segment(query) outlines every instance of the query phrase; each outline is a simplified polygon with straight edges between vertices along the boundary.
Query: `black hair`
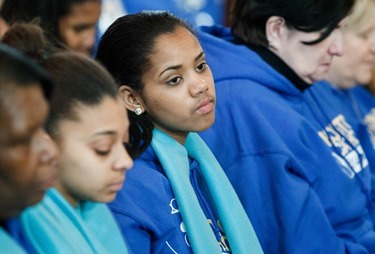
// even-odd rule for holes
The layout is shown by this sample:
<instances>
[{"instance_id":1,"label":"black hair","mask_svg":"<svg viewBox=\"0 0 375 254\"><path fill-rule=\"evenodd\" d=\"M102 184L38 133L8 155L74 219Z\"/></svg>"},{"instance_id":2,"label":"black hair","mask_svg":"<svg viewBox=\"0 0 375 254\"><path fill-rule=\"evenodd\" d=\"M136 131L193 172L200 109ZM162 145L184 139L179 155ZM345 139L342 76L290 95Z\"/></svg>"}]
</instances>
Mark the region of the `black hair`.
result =
<instances>
[{"instance_id":1,"label":"black hair","mask_svg":"<svg viewBox=\"0 0 375 254\"><path fill-rule=\"evenodd\" d=\"M22 53L14 48L0 42L0 88L0 94L4 87L9 86L18 86L23 87L33 85L40 85L46 99L49 99L52 93L53 89L53 84L49 76L37 62Z\"/></svg>"},{"instance_id":2,"label":"black hair","mask_svg":"<svg viewBox=\"0 0 375 254\"><path fill-rule=\"evenodd\" d=\"M31 58L36 60L41 64L44 60L53 49L53 48L48 42L43 34L43 31L41 27L35 24L31 23L14 23L10 28L4 35L1 41L6 44L16 48Z\"/></svg>"},{"instance_id":3,"label":"black hair","mask_svg":"<svg viewBox=\"0 0 375 254\"><path fill-rule=\"evenodd\" d=\"M337 27L338 23L349 14L354 3L354 0L235 0L231 14L232 24L232 31L234 35L246 43L251 45L268 47L268 41L265 32L266 21L272 16L278 16L284 18L287 26L303 32L312 32L323 31L320 37L314 41L302 42L307 45L311 45L319 43L329 36L333 30Z\"/></svg>"},{"instance_id":4,"label":"black hair","mask_svg":"<svg viewBox=\"0 0 375 254\"><path fill-rule=\"evenodd\" d=\"M118 98L117 88L113 79L106 69L94 60L87 56L73 52L60 52L52 55L47 59L44 65L47 71L55 83L55 89L50 104L50 113L46 123L46 129L49 134L55 138L58 138L58 130L59 122L66 119L77 120L76 109L78 105L97 105L102 102L103 98L108 96L114 99Z\"/></svg>"},{"instance_id":5,"label":"black hair","mask_svg":"<svg viewBox=\"0 0 375 254\"><path fill-rule=\"evenodd\" d=\"M46 130L54 139L58 139L59 122L66 119L77 120L77 105L98 105L106 95L117 100L118 96L117 87L112 77L105 68L93 59L85 55L70 51L62 51L52 52L42 61L42 65L53 81L55 85L50 101L50 111L46 123ZM40 60L39 54L43 54L44 39L42 30L38 28L36 24L24 24L13 25L5 34L3 38L12 37L12 45L17 47L21 50L27 49L29 54L34 56ZM26 38L40 38L32 42L26 40ZM14 34L20 36L10 36L6 34Z\"/></svg>"},{"instance_id":6,"label":"black hair","mask_svg":"<svg viewBox=\"0 0 375 254\"><path fill-rule=\"evenodd\" d=\"M77 4L81 4L90 1L98 2L101 0L4 0L0 10L0 14L8 24L12 24L16 22L34 22L38 20L40 25L44 31L47 38L53 45L64 48L66 46L61 43L61 38L59 28L59 20L70 13L73 6Z\"/></svg>"},{"instance_id":7,"label":"black hair","mask_svg":"<svg viewBox=\"0 0 375 254\"><path fill-rule=\"evenodd\" d=\"M143 85L143 76L151 66L151 62L150 57L153 51L155 42L159 36L169 33L173 33L179 26L188 29L193 35L194 32L188 23L167 12L155 11L151 11L127 15L119 18L106 30L99 43L96 57L107 69L111 73L119 87L123 85L127 85L142 95ZM152 137L153 124L147 112L137 116L134 112L128 110L130 125L130 139L132 146L128 150L130 155L135 158L141 154L150 144Z\"/></svg>"}]
</instances>

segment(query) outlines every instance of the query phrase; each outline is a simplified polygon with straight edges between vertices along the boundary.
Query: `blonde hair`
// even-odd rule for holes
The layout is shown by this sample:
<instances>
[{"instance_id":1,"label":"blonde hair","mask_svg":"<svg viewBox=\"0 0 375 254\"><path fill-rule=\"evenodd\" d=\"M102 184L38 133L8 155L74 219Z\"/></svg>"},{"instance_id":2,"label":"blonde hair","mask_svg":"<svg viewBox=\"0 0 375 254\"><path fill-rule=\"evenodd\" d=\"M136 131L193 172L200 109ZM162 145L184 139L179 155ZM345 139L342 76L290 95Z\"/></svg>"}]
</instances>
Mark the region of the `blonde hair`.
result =
<instances>
[{"instance_id":1,"label":"blonde hair","mask_svg":"<svg viewBox=\"0 0 375 254\"><path fill-rule=\"evenodd\" d=\"M354 4L352 12L349 17L348 19L347 28L345 29L352 31L356 31L370 23L373 18L375 7L375 0L355 0L355 4Z\"/></svg>"}]
</instances>

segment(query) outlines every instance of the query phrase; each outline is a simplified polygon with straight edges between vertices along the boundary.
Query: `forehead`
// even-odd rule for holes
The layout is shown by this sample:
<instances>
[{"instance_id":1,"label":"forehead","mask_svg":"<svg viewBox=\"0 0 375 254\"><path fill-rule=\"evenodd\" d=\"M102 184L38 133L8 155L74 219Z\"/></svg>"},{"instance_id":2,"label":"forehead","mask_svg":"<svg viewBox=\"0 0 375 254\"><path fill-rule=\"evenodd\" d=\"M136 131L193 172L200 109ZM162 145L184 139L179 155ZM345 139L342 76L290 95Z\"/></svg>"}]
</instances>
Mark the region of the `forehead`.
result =
<instances>
[{"instance_id":1,"label":"forehead","mask_svg":"<svg viewBox=\"0 0 375 254\"><path fill-rule=\"evenodd\" d=\"M70 133L75 133L80 136L88 138L98 133L124 133L127 129L129 124L126 110L120 99L106 96L96 105L87 105L79 103L76 104L75 111L77 115L77 119L68 119L61 121L59 129L60 128L61 135L66 137L68 136L72 137Z\"/></svg>"},{"instance_id":2,"label":"forehead","mask_svg":"<svg viewBox=\"0 0 375 254\"><path fill-rule=\"evenodd\" d=\"M24 135L43 124L47 114L48 107L39 84L22 87L15 85L5 93L0 95L1 103L0 130L1 128L0 136L0 140L15 138L21 135Z\"/></svg>"},{"instance_id":3,"label":"forehead","mask_svg":"<svg viewBox=\"0 0 375 254\"><path fill-rule=\"evenodd\" d=\"M151 61L153 65L162 68L161 64L172 61L178 61L182 60L178 58L182 57L184 61L185 60L193 59L202 52L202 49L195 35L194 35L187 29L183 27L179 26L171 33L166 33L159 36L155 41L153 49L153 53L151 55Z\"/></svg>"},{"instance_id":4,"label":"forehead","mask_svg":"<svg viewBox=\"0 0 375 254\"><path fill-rule=\"evenodd\" d=\"M195 35L194 35L186 28L179 25L179 26L176 27L174 31L161 34L156 38L154 45L154 50L168 51L168 48L165 49L165 45L173 45L182 47L185 46L189 46L192 44L198 44L198 42Z\"/></svg>"},{"instance_id":5,"label":"forehead","mask_svg":"<svg viewBox=\"0 0 375 254\"><path fill-rule=\"evenodd\" d=\"M76 3L72 4L70 8L70 12L68 13L64 16L62 18L78 21L84 22L93 22L95 23L99 17L100 13L101 5L99 1L92 1L88 0L80 3Z\"/></svg>"}]
</instances>

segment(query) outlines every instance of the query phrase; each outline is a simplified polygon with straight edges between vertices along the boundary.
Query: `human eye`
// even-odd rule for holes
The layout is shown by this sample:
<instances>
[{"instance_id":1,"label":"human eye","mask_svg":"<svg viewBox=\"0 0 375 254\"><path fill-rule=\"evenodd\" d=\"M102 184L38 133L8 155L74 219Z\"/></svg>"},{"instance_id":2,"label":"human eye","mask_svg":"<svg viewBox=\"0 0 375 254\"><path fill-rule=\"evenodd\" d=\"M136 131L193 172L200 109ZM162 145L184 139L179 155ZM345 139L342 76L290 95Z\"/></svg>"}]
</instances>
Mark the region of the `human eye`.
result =
<instances>
[{"instance_id":1,"label":"human eye","mask_svg":"<svg viewBox=\"0 0 375 254\"><path fill-rule=\"evenodd\" d=\"M368 39L369 35L369 33L359 33L358 36L359 37L365 40Z\"/></svg>"},{"instance_id":2,"label":"human eye","mask_svg":"<svg viewBox=\"0 0 375 254\"><path fill-rule=\"evenodd\" d=\"M111 151L111 149L95 149L95 153L100 156L104 156L102 157L109 155Z\"/></svg>"},{"instance_id":3,"label":"human eye","mask_svg":"<svg viewBox=\"0 0 375 254\"><path fill-rule=\"evenodd\" d=\"M203 72L208 66L209 65L205 62L203 62L199 64L196 68L197 71L199 72Z\"/></svg>"},{"instance_id":4,"label":"human eye","mask_svg":"<svg viewBox=\"0 0 375 254\"><path fill-rule=\"evenodd\" d=\"M84 24L78 24L74 26L73 25L73 29L75 33L80 33L85 31L86 30L90 29L90 25Z\"/></svg>"},{"instance_id":5,"label":"human eye","mask_svg":"<svg viewBox=\"0 0 375 254\"><path fill-rule=\"evenodd\" d=\"M177 85L181 82L182 78L178 76L174 77L170 79L166 82L167 84L173 86Z\"/></svg>"},{"instance_id":6,"label":"human eye","mask_svg":"<svg viewBox=\"0 0 375 254\"><path fill-rule=\"evenodd\" d=\"M375 32L374 34L375 30L373 29L365 31L362 32L359 32L357 35L361 38L365 40L368 40L374 38Z\"/></svg>"},{"instance_id":7,"label":"human eye","mask_svg":"<svg viewBox=\"0 0 375 254\"><path fill-rule=\"evenodd\" d=\"M14 141L14 144L17 145L27 145L31 143L31 140L34 138L30 135L25 136L21 137Z\"/></svg>"},{"instance_id":8,"label":"human eye","mask_svg":"<svg viewBox=\"0 0 375 254\"><path fill-rule=\"evenodd\" d=\"M107 142L99 142L93 146L93 149L96 155L103 157L104 157L110 154L111 152L112 144Z\"/></svg>"},{"instance_id":9,"label":"human eye","mask_svg":"<svg viewBox=\"0 0 375 254\"><path fill-rule=\"evenodd\" d=\"M40 136L38 135L44 131L40 128L38 128L29 133L25 133L22 135L20 135L15 139L11 142L11 145L16 146L28 146L35 140Z\"/></svg>"}]
</instances>

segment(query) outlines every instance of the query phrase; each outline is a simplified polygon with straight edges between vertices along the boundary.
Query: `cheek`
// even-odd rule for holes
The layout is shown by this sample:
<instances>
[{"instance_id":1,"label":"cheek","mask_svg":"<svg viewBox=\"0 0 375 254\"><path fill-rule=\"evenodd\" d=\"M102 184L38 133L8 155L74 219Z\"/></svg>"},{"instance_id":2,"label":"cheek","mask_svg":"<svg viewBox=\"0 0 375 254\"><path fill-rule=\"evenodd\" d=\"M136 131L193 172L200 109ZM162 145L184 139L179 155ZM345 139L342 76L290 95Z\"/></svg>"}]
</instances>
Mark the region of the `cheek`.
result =
<instances>
[{"instance_id":1,"label":"cheek","mask_svg":"<svg viewBox=\"0 0 375 254\"><path fill-rule=\"evenodd\" d=\"M176 110L180 109L182 108L178 105L181 105L183 98L177 98L172 95L164 94L157 97L149 98L147 105L147 108L152 117L157 118L162 115L166 116L170 115L174 115Z\"/></svg>"},{"instance_id":2,"label":"cheek","mask_svg":"<svg viewBox=\"0 0 375 254\"><path fill-rule=\"evenodd\" d=\"M27 179L32 177L35 173L34 171L38 166L37 164L38 160L38 156L37 152L30 148L22 148L18 149L14 149L5 154L5 163L1 167L5 167L9 169L9 175L13 175L15 181L19 180L20 182L24 180L27 181Z\"/></svg>"},{"instance_id":3,"label":"cheek","mask_svg":"<svg viewBox=\"0 0 375 254\"><path fill-rule=\"evenodd\" d=\"M74 49L77 45L79 41L79 38L73 30L67 30L64 35L64 40L66 45L70 48Z\"/></svg>"},{"instance_id":4,"label":"cheek","mask_svg":"<svg viewBox=\"0 0 375 254\"><path fill-rule=\"evenodd\" d=\"M206 77L205 78L206 83L208 84L209 90L213 91L215 94L215 90L214 79L211 71L209 69L209 72L208 72Z\"/></svg>"},{"instance_id":5,"label":"cheek","mask_svg":"<svg viewBox=\"0 0 375 254\"><path fill-rule=\"evenodd\" d=\"M59 34L60 34L61 41L66 44L69 48L73 48L74 49L78 43L79 39L79 37L75 31L67 25L63 25L65 26L60 26Z\"/></svg>"},{"instance_id":6,"label":"cheek","mask_svg":"<svg viewBox=\"0 0 375 254\"><path fill-rule=\"evenodd\" d=\"M58 172L58 176L61 181L69 181L69 179L73 179L75 181L81 181L82 177L84 174L84 169L90 167L92 160L91 158L87 156L87 152L81 149L74 149L75 147L71 145L71 148L67 147L62 147L60 156L57 161Z\"/></svg>"}]
</instances>

